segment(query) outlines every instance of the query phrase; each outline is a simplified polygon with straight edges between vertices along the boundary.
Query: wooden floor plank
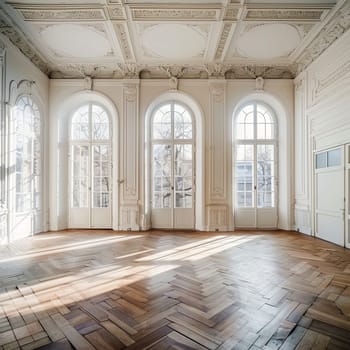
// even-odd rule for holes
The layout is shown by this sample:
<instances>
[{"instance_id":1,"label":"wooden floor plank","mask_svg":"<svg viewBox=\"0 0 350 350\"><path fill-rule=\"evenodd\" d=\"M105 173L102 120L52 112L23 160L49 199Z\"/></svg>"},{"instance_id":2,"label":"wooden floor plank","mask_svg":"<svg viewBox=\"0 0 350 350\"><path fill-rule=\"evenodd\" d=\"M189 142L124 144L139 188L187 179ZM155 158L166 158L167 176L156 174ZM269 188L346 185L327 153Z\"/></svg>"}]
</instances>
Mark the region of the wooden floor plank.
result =
<instances>
[{"instance_id":1,"label":"wooden floor plank","mask_svg":"<svg viewBox=\"0 0 350 350\"><path fill-rule=\"evenodd\" d=\"M129 349L133 350L192 349L228 350L233 349L267 350L318 349L350 349L350 251L317 239L292 232L273 231L255 232L227 232L214 233L153 231L129 233L104 230L70 230L42 234L0 247L1 262L0 267L0 350L23 349Z\"/></svg>"}]
</instances>

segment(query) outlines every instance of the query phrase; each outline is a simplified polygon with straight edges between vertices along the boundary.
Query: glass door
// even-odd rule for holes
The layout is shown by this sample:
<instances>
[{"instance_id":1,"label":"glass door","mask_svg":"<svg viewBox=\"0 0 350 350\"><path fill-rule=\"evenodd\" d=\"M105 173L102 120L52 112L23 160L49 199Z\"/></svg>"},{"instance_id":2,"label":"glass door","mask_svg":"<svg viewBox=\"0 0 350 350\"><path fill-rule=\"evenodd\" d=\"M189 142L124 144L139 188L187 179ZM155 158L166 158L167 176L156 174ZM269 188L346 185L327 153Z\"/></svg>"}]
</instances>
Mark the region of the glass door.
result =
<instances>
[{"instance_id":1,"label":"glass door","mask_svg":"<svg viewBox=\"0 0 350 350\"><path fill-rule=\"evenodd\" d=\"M111 228L111 151L109 125L109 119L107 114L101 106L90 104L81 107L75 114L72 120L71 143L70 182L70 197L69 228Z\"/></svg>"},{"instance_id":2,"label":"glass door","mask_svg":"<svg viewBox=\"0 0 350 350\"><path fill-rule=\"evenodd\" d=\"M234 168L234 186L235 208L235 226L243 228L277 228L277 166L276 157L277 151L276 147L275 126L275 122L270 110L265 106L258 103L252 103L242 108L238 115L234 126L236 136Z\"/></svg>"},{"instance_id":3,"label":"glass door","mask_svg":"<svg viewBox=\"0 0 350 350\"><path fill-rule=\"evenodd\" d=\"M178 229L194 229L194 183L193 160L194 156L193 133L192 117L189 111L182 105L172 102L161 106L153 115L152 124L152 146L151 150L152 170L152 214L151 219L153 228Z\"/></svg>"}]
</instances>

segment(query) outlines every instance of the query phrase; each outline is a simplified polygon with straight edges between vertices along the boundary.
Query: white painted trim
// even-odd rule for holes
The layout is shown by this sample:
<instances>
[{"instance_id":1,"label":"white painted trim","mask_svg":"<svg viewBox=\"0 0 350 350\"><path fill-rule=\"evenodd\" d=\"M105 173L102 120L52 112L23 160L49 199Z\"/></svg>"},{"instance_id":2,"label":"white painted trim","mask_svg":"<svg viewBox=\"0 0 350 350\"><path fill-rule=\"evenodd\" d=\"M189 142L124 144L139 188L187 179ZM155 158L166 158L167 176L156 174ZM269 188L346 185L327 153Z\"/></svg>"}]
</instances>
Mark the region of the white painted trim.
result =
<instances>
[{"instance_id":1,"label":"white painted trim","mask_svg":"<svg viewBox=\"0 0 350 350\"><path fill-rule=\"evenodd\" d=\"M279 150L278 155L278 172L279 178L278 189L279 197L278 201L279 205L278 212L278 229L290 230L292 229L294 213L292 206L293 191L294 187L293 182L294 175L293 158L293 125L285 107L277 97L267 92L263 91L249 94L240 100L233 108L230 119L231 123L231 129L232 131L233 120L242 106L252 101L260 102L269 106L273 110L278 122L278 146ZM232 208L234 208L234 204L232 204Z\"/></svg>"},{"instance_id":2,"label":"white painted trim","mask_svg":"<svg viewBox=\"0 0 350 350\"><path fill-rule=\"evenodd\" d=\"M112 146L112 161L113 165L112 174L113 183L112 204L112 226L113 230L119 230L119 192L117 184L118 174L119 154L119 114L116 107L110 98L101 93L88 90L84 90L75 93L66 100L61 103L55 112L51 111L50 118L50 207L50 230L59 230L67 228L68 222L68 208L66 207L65 213L60 213L58 205L61 200L65 201L67 194L61 192L59 181L64 180L68 186L67 180L68 174L68 164L65 166L59 165L59 161L57 151L61 150L67 159L69 132L68 124L72 114L82 105L89 102L100 104L105 108L109 115L112 126L112 133L113 137ZM60 223L60 214L64 215ZM65 191L69 188L65 185Z\"/></svg>"},{"instance_id":3,"label":"white painted trim","mask_svg":"<svg viewBox=\"0 0 350 350\"><path fill-rule=\"evenodd\" d=\"M150 193L150 181L148 151L150 146L149 131L151 118L154 110L161 104L167 101L178 101L186 106L192 113L195 119L196 131L196 172L196 205L195 210L196 216L195 225L195 229L202 231L205 227L205 190L204 188L205 180L204 176L205 172L205 166L204 161L205 157L204 140L205 135L204 130L204 114L198 102L190 95L181 91L174 90L174 91L171 90L160 95L150 103L146 110L145 117L143 120L144 124L142 125L144 132L144 148L142 148L144 176L143 177L144 184L143 193L143 199L144 211L142 214L144 218L141 222L141 229L145 229L150 227L150 207L149 203Z\"/></svg>"}]
</instances>

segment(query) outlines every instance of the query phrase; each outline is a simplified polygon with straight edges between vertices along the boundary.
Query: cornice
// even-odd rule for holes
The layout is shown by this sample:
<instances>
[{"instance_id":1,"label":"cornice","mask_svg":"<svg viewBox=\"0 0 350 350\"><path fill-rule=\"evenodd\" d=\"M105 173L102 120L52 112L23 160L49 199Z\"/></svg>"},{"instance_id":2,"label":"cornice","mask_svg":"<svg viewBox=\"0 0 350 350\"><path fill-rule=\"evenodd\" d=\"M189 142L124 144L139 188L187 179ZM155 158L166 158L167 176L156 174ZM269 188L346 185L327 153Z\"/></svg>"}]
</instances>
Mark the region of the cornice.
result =
<instances>
[{"instance_id":1,"label":"cornice","mask_svg":"<svg viewBox=\"0 0 350 350\"><path fill-rule=\"evenodd\" d=\"M350 27L350 2L346 2L346 5L339 9L333 17L333 19L325 25L325 27L320 31L316 37L310 44L299 56L296 60L298 73L304 70L324 52L327 48L347 31Z\"/></svg>"},{"instance_id":2,"label":"cornice","mask_svg":"<svg viewBox=\"0 0 350 350\"><path fill-rule=\"evenodd\" d=\"M49 73L50 69L47 63L41 56L30 42L30 41L25 35L5 13L4 11L0 9L0 33L6 36L10 41L14 45L36 66L45 74Z\"/></svg>"},{"instance_id":3,"label":"cornice","mask_svg":"<svg viewBox=\"0 0 350 350\"><path fill-rule=\"evenodd\" d=\"M253 79L260 77L267 79L293 79L295 76L295 66L281 66L253 65L215 63L198 65L149 65L130 63L120 63L113 65L113 64L101 66L69 64L60 66L60 70L51 72L50 78L82 78L87 75L93 78L133 79L167 79L172 78L181 79Z\"/></svg>"},{"instance_id":4,"label":"cornice","mask_svg":"<svg viewBox=\"0 0 350 350\"><path fill-rule=\"evenodd\" d=\"M104 0L90 6L75 4L35 4L10 2L0 6L0 32L8 37L10 41L42 71L50 77L63 78L82 78L86 76L96 78L137 79L177 78L198 79L214 78L227 79L242 79L262 77L266 79L283 78L291 79L295 77L296 73L304 69L350 27L350 1L344 0L342 4L312 4L308 5L298 4L279 4L247 3L240 0L230 0L208 4L168 3L156 3L130 2L126 0ZM9 5L18 11L17 20L32 22L82 22L101 23L114 29L112 36L116 46L119 44L123 62L118 61L96 64L80 64L72 63L55 65L51 62L47 63L23 29L9 15L11 13ZM194 64L147 64L135 63L140 57L137 46L132 40L134 34L132 20L145 25L153 21L159 22L182 21L196 25L201 21L210 28L217 26L219 31L211 30L217 40L212 46L210 55L215 61L211 63L200 63L208 58L193 60ZM279 60L274 63L254 64L240 57L225 62L226 50L230 47L235 26L242 22L254 25L275 22L289 23L297 28L302 38L310 39L311 43L299 56L295 55L292 59L298 65L291 65L289 60ZM309 33L317 22L322 21L335 11L333 17L320 32L312 42Z\"/></svg>"}]
</instances>

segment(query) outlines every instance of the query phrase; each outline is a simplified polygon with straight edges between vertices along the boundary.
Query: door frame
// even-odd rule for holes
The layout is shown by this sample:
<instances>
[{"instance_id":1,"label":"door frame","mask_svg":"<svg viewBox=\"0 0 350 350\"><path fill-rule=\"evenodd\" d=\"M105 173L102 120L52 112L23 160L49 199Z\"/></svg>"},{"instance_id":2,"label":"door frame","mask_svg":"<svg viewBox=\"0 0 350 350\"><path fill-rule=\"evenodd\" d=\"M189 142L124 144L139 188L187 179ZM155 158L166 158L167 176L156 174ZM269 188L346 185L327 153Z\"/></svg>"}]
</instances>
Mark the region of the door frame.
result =
<instances>
[{"instance_id":1,"label":"door frame","mask_svg":"<svg viewBox=\"0 0 350 350\"><path fill-rule=\"evenodd\" d=\"M171 187L172 195L172 199L171 214L171 227L165 227L160 229L176 230L178 229L185 230L194 230L196 227L196 172L196 143L197 137L196 120L195 115L188 105L176 99L169 99L157 104L152 110L148 123L147 131L149 143L149 146L146 152L148 153L146 159L148 160L149 180L147 184L148 188L149 198L148 198L150 210L150 222L151 228L153 227L152 222L152 214L154 210L152 207L153 187L153 156L152 158L153 150L153 145L158 144L170 144L172 152L171 155L171 177L173 182ZM187 209L192 209L193 215L193 223L192 227L182 228L175 227L175 211L176 209L174 205L175 201L174 166L174 146L177 144L192 144L192 208ZM167 104L171 104L172 128L172 135L171 139L163 140L156 142L153 141L152 133L153 119L155 114L158 109ZM174 124L173 120L174 112L173 105L178 104L188 111L192 119L192 140L182 139L176 140L174 137Z\"/></svg>"},{"instance_id":2,"label":"door frame","mask_svg":"<svg viewBox=\"0 0 350 350\"><path fill-rule=\"evenodd\" d=\"M235 228L242 229L277 229L279 220L279 165L280 161L279 156L279 127L276 113L272 107L267 103L261 100L253 99L239 105L239 107L235 112L233 117L232 130L233 147L232 148L232 184L234 216ZM254 128L255 138L251 140L247 139L237 140L235 133L236 127L236 121L240 112L246 107L250 105L258 106L258 104L262 105L269 111L274 123L274 139L256 139L256 119ZM255 184L255 189L253 190L255 207L248 208L236 206L236 149L237 145L253 145L254 151L254 172L253 176ZM274 207L258 208L257 205L257 147L260 143L262 145L269 144L274 145L274 167L275 177L273 186L275 191L274 197L275 205ZM275 221L273 226L258 226L258 210L263 211L271 211L272 208L275 213ZM241 226L237 225L237 212L239 211L243 214L254 211L254 225L247 225ZM256 106L254 109L254 113L256 113Z\"/></svg>"},{"instance_id":3,"label":"door frame","mask_svg":"<svg viewBox=\"0 0 350 350\"><path fill-rule=\"evenodd\" d=\"M349 159L347 154L346 145L342 144L336 146L328 147L324 149L318 149L313 151L312 162L312 184L311 189L312 195L312 235L317 238L324 239L318 236L317 235L317 182L316 175L326 169L331 169L334 167L328 167L317 169L316 167L316 155L320 153L330 151L341 148L342 158L342 165L333 168L342 168L343 172L344 190L344 210L342 215L343 219L343 226L344 236L343 243L339 246L345 246L350 247L350 243L347 243L346 237L347 229L347 222L346 218L349 211L347 208L349 207L348 200L349 202L349 196L345 194L349 192L347 192L347 166L346 159ZM327 240L326 241L331 243L336 244ZM317 170L319 171L316 173ZM349 166L350 169L350 163Z\"/></svg>"},{"instance_id":4,"label":"door frame","mask_svg":"<svg viewBox=\"0 0 350 350\"><path fill-rule=\"evenodd\" d=\"M40 192L40 205L39 209L31 208L28 212L16 213L16 196L17 192L16 179L16 170L12 173L8 172L6 184L7 190L6 196L8 201L7 230L7 236L8 242L36 234L41 232L46 228L45 224L44 209L46 204L44 191L45 171L45 156L44 152L45 140L45 126L43 118L42 107L41 101L36 94L32 96L31 91L25 91L25 87L21 87L19 93L10 100L7 112L9 116L9 121L6 132L8 130L7 145L8 152L6 155L6 161L8 165L8 170L12 167L16 168L16 144L17 138L16 129L16 120L15 109L19 100L23 97L27 97L38 108L40 123L40 133L39 137L40 147L40 168L39 183L38 187ZM19 221L25 224L25 220L19 220L20 217L30 220L30 232L26 230L28 226L20 229L15 227ZM31 202L33 202L34 195L33 191L34 185L32 179L31 190ZM24 230L24 234L16 234L18 230L22 233Z\"/></svg>"},{"instance_id":5,"label":"door frame","mask_svg":"<svg viewBox=\"0 0 350 350\"><path fill-rule=\"evenodd\" d=\"M89 193L88 197L89 205L89 216L89 226L87 229L113 229L113 214L114 194L113 177L114 173L113 164L113 123L108 109L102 104L95 101L88 101L77 106L72 112L69 118L68 137L68 168L67 166L68 174L68 186L67 207L68 211L67 216L68 229L78 227L71 227L71 205L72 197L71 199L72 191L72 147L75 145L79 145L88 146L89 172ZM92 177L93 161L92 153L93 147L98 145L108 145L110 151L109 156L110 168L109 166L110 186L111 185L109 203L109 215L110 221L108 227L98 227L92 226L92 212L93 208L92 203L93 198L92 195ZM91 131L91 126L92 106L96 105L102 108L108 116L109 124L109 140L101 140L93 141L90 134L90 139L87 141L74 141L71 139L72 125L72 120L75 114L79 109L79 108L87 104L89 105L89 117L90 133Z\"/></svg>"}]
</instances>

